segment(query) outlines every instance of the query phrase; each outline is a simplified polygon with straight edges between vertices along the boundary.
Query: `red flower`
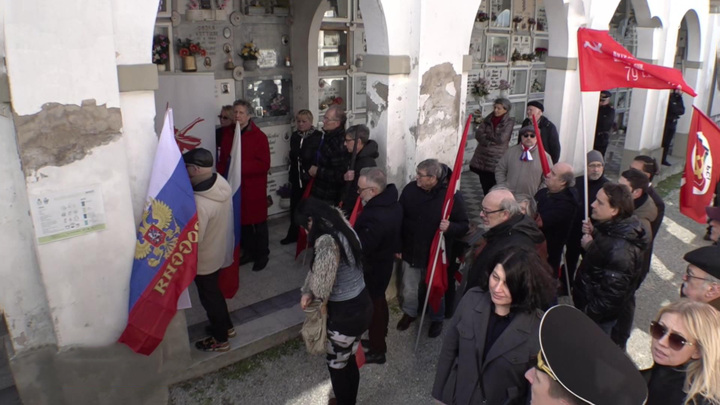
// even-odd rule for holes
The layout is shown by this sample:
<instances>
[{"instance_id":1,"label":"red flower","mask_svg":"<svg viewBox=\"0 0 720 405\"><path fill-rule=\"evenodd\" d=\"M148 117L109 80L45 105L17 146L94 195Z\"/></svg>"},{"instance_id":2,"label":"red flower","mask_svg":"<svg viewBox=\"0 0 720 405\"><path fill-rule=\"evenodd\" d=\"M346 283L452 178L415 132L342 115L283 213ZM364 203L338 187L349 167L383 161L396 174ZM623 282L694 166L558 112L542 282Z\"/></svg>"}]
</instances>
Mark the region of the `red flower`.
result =
<instances>
[{"instance_id":1,"label":"red flower","mask_svg":"<svg viewBox=\"0 0 720 405\"><path fill-rule=\"evenodd\" d=\"M200 49L198 45L195 44L191 44L189 48L190 48L190 52L193 54L199 53Z\"/></svg>"},{"instance_id":2,"label":"red flower","mask_svg":"<svg viewBox=\"0 0 720 405\"><path fill-rule=\"evenodd\" d=\"M181 48L179 51L180 56L183 57L191 55L187 48Z\"/></svg>"},{"instance_id":3,"label":"red flower","mask_svg":"<svg viewBox=\"0 0 720 405\"><path fill-rule=\"evenodd\" d=\"M206 51L203 49L201 49L200 52L201 56L204 57L206 56Z\"/></svg>"},{"instance_id":4,"label":"red flower","mask_svg":"<svg viewBox=\"0 0 720 405\"><path fill-rule=\"evenodd\" d=\"M340 97L336 97L333 101L335 104L340 105L343 103L343 98Z\"/></svg>"}]
</instances>

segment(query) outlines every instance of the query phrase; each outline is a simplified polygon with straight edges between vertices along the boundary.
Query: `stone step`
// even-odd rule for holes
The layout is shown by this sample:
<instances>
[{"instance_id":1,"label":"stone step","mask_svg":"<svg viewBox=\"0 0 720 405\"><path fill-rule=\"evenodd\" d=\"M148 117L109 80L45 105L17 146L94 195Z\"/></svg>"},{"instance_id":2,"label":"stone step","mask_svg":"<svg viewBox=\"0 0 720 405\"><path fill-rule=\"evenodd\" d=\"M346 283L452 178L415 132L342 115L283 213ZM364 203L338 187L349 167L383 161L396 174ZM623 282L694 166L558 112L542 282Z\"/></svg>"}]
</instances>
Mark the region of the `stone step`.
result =
<instances>
[{"instance_id":1,"label":"stone step","mask_svg":"<svg viewBox=\"0 0 720 405\"><path fill-rule=\"evenodd\" d=\"M206 374L227 366L283 343L298 336L305 317L298 303L290 307L279 309L266 315L256 318L235 326L237 337L229 339L231 350L223 353L209 352L203 352L196 349L192 342L191 355L191 365L187 369L179 371L170 377L169 383L173 384Z\"/></svg>"}]
</instances>

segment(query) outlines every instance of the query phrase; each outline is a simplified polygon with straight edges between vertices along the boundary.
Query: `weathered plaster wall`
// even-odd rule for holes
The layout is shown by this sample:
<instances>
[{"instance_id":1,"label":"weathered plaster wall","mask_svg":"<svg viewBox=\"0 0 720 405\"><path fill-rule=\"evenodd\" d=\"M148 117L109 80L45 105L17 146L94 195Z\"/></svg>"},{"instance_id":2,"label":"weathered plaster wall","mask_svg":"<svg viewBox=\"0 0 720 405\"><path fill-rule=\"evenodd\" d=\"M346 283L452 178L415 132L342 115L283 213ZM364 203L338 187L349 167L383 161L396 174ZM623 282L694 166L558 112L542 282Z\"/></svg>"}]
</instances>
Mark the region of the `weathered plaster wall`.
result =
<instances>
[{"instance_id":1,"label":"weathered plaster wall","mask_svg":"<svg viewBox=\"0 0 720 405\"><path fill-rule=\"evenodd\" d=\"M133 255L135 226L131 202L126 149L121 134L115 39L112 2L108 0L91 1L69 0L60 5L49 0L31 2L5 2L5 44L13 109L18 126L18 144L23 161L28 193L31 200L36 196L98 184L102 192L107 228L103 231L34 247L38 259L45 295L25 295L26 300L47 302L59 346L83 345L96 346L114 342L124 327L127 315L127 288ZM140 6L141 0L125 2L126 7ZM13 338L18 331L10 327L10 334ZM20 345L14 348L20 352L26 348Z\"/></svg>"}]
</instances>

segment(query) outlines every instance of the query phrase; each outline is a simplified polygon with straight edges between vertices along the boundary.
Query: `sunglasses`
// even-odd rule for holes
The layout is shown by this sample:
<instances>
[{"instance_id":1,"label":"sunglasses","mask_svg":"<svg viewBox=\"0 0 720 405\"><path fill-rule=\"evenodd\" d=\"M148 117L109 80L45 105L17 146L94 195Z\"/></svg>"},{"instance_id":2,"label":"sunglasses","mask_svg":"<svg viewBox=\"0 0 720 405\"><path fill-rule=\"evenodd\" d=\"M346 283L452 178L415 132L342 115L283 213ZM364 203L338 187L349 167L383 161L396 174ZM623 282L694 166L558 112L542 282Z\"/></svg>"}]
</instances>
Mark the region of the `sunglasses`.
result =
<instances>
[{"instance_id":1,"label":"sunglasses","mask_svg":"<svg viewBox=\"0 0 720 405\"><path fill-rule=\"evenodd\" d=\"M525 133L521 135L523 136L521 137L527 137L534 138L537 136L533 133Z\"/></svg>"},{"instance_id":2,"label":"sunglasses","mask_svg":"<svg viewBox=\"0 0 720 405\"><path fill-rule=\"evenodd\" d=\"M688 342L686 338L679 334L674 332L669 332L668 328L663 325L653 321L650 324L650 333L653 339L660 340L666 335L668 335L668 346L673 350L678 351L682 349L686 344L692 346L694 343Z\"/></svg>"}]
</instances>

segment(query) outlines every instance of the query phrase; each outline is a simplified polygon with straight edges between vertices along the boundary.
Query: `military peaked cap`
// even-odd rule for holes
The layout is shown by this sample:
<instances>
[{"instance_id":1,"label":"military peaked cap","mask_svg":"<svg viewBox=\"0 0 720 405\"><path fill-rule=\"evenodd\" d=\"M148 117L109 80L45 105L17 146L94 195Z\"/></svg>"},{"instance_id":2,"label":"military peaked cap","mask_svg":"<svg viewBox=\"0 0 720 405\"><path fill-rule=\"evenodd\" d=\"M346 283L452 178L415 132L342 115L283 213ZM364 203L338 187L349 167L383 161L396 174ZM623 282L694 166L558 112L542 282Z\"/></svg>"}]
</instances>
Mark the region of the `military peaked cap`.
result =
<instances>
[{"instance_id":1,"label":"military peaked cap","mask_svg":"<svg viewBox=\"0 0 720 405\"><path fill-rule=\"evenodd\" d=\"M570 393L589 404L606 405L643 405L647 398L647 387L645 381L629 357L587 316L572 306L558 305L551 308L544 314L540 327L541 358L539 364L545 363L539 368L560 384Z\"/></svg>"}]
</instances>

